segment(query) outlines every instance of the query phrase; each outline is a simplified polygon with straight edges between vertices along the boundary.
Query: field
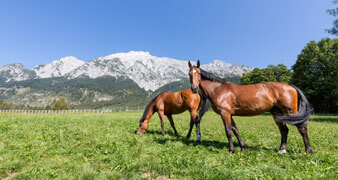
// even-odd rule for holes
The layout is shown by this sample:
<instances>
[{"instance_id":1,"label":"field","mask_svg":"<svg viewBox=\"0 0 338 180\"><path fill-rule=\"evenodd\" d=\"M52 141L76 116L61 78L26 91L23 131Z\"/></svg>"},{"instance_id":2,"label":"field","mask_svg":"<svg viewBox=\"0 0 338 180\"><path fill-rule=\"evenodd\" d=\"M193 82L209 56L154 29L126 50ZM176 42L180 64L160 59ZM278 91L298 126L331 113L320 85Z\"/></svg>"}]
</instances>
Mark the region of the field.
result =
<instances>
[{"instance_id":1,"label":"field","mask_svg":"<svg viewBox=\"0 0 338 180\"><path fill-rule=\"evenodd\" d=\"M245 152L241 153L236 138L234 138L235 152L232 156L228 152L228 145L223 125L219 116L209 111L201 122L202 141L200 145L195 142L195 131L190 139L185 138L189 124L189 113L174 116L175 126L182 137L175 137L167 119L165 123L166 135L161 136L160 122L156 114L151 120L149 129L143 137L135 134L142 112L124 112L122 113L92 114L0 114L0 179L105 179L247 179L338 179L338 115L314 115L308 127L310 142L314 151L312 155L305 153L302 139L295 126L289 126L290 130L287 149L288 154L278 154L277 151L280 144L280 133L271 116L265 115L250 117L234 117L247 148Z\"/></svg>"}]
</instances>

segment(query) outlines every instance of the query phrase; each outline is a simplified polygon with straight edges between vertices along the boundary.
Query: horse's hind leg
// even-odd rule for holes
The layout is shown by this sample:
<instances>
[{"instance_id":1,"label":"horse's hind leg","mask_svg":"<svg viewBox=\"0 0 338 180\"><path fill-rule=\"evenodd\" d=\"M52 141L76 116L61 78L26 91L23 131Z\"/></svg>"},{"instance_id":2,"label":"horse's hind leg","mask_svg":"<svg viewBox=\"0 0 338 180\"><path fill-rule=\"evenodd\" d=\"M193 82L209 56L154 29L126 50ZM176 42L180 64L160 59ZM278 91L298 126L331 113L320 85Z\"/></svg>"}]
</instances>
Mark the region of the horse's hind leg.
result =
<instances>
[{"instance_id":1,"label":"horse's hind leg","mask_svg":"<svg viewBox=\"0 0 338 180\"><path fill-rule=\"evenodd\" d=\"M164 112L160 110L158 112L161 123L162 136L163 135L165 134L164 129Z\"/></svg>"},{"instance_id":2,"label":"horse's hind leg","mask_svg":"<svg viewBox=\"0 0 338 180\"><path fill-rule=\"evenodd\" d=\"M176 136L179 136L177 131L175 127L174 121L173 120L172 115L167 115L167 116L172 127Z\"/></svg>"},{"instance_id":3,"label":"horse's hind leg","mask_svg":"<svg viewBox=\"0 0 338 180\"><path fill-rule=\"evenodd\" d=\"M286 124L279 122L275 121L275 122L278 127L280 131L281 137L281 144L278 152L282 154L286 153L286 148L288 132L289 130L287 126L286 125ZM270 112L272 115L275 120L276 118L276 116L281 114L283 113L279 108L275 107L271 109Z\"/></svg>"},{"instance_id":4,"label":"horse's hind leg","mask_svg":"<svg viewBox=\"0 0 338 180\"><path fill-rule=\"evenodd\" d=\"M301 135L302 135L305 146L305 151L309 153L312 153L312 150L310 146L308 135L307 131L307 127L306 125L303 127L302 127L298 125L297 126L298 130Z\"/></svg>"},{"instance_id":5,"label":"horse's hind leg","mask_svg":"<svg viewBox=\"0 0 338 180\"><path fill-rule=\"evenodd\" d=\"M237 139L240 144L241 147L241 151L244 152L245 146L245 145L239 134L238 128L237 128L235 123L231 115L231 119L232 129Z\"/></svg>"},{"instance_id":6,"label":"horse's hind leg","mask_svg":"<svg viewBox=\"0 0 338 180\"><path fill-rule=\"evenodd\" d=\"M281 144L279 149L279 153L283 154L286 153L286 149L287 139L289 129L288 128L285 124L278 122L275 121L280 131L281 135Z\"/></svg>"}]
</instances>

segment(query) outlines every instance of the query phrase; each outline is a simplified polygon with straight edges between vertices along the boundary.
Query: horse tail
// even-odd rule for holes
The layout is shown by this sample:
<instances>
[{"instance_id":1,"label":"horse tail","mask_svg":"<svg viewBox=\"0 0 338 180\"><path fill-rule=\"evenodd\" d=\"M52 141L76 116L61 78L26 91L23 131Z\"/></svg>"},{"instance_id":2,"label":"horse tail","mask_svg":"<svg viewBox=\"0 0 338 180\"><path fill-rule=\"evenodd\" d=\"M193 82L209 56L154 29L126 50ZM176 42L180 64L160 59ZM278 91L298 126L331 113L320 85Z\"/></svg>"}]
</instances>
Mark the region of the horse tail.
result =
<instances>
[{"instance_id":1,"label":"horse tail","mask_svg":"<svg viewBox=\"0 0 338 180\"><path fill-rule=\"evenodd\" d=\"M140 122L142 122L146 119L147 115L151 109L153 114L154 112L155 108L154 104L153 104L155 100L156 100L158 96L164 93L163 91L162 93L161 93L156 96L150 101L146 107L142 116L140 120Z\"/></svg>"},{"instance_id":2,"label":"horse tail","mask_svg":"<svg viewBox=\"0 0 338 180\"><path fill-rule=\"evenodd\" d=\"M296 114L290 115L284 115L280 114L275 116L276 118L275 120L278 122L286 123L294 125L298 125L301 127L305 127L307 124L309 120L310 116L313 112L313 108L303 93L300 89L293 85L291 85L292 87L296 89L298 97L298 111Z\"/></svg>"},{"instance_id":3,"label":"horse tail","mask_svg":"<svg viewBox=\"0 0 338 180\"><path fill-rule=\"evenodd\" d=\"M201 102L200 100L199 110L199 114L197 120L196 118L196 122L200 122L203 116L209 109L211 105L211 103L208 99L203 93L204 92L199 91L198 92L200 96Z\"/></svg>"}]
</instances>

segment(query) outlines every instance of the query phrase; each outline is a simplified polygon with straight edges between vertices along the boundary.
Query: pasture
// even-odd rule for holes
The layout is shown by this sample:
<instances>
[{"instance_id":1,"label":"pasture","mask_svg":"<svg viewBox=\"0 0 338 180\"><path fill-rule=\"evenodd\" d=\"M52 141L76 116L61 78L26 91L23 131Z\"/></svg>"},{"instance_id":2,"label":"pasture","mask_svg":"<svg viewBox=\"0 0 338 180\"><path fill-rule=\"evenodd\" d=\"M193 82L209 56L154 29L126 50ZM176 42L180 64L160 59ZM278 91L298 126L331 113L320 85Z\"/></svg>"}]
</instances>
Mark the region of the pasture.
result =
<instances>
[{"instance_id":1,"label":"pasture","mask_svg":"<svg viewBox=\"0 0 338 180\"><path fill-rule=\"evenodd\" d=\"M290 130L287 147L288 154L277 154L280 143L280 133L270 115L264 115L252 117L234 117L247 150L243 154L234 136L235 153L230 156L224 128L219 116L212 112L207 112L201 123L202 141L200 145L195 142L196 135L194 127L191 139L186 139L184 135L188 132L190 117L188 113L173 116L177 130L181 137L177 138L174 134L168 120L165 118L165 136L161 135L160 121L156 113L150 121L150 128L143 137L135 134L138 127L138 120L143 112L124 112L120 113L94 114L0 114L0 179L101 179L234 179L338 179L338 174L338 133L338 115L315 115L309 123L308 129L311 144L314 151L312 155L305 153L302 139L295 126L288 126Z\"/></svg>"}]
</instances>

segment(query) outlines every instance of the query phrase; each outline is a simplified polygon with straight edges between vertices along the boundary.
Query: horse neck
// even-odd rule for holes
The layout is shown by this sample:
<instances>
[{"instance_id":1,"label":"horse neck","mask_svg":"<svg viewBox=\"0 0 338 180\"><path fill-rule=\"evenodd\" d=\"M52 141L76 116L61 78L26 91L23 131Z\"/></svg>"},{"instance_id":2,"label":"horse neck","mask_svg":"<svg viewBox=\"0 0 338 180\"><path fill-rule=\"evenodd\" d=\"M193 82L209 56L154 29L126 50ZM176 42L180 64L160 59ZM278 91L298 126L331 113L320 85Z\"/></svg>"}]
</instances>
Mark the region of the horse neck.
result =
<instances>
[{"instance_id":1,"label":"horse neck","mask_svg":"<svg viewBox=\"0 0 338 180\"><path fill-rule=\"evenodd\" d=\"M156 101L153 102L147 106L140 121L142 123L144 122L149 123L149 119L151 118L154 113L154 111L155 107L154 107L156 103Z\"/></svg>"},{"instance_id":2,"label":"horse neck","mask_svg":"<svg viewBox=\"0 0 338 180\"><path fill-rule=\"evenodd\" d=\"M221 85L221 83L217 82L204 79L202 79L199 86L200 86L200 88L203 92L205 96L209 99L210 99L212 95L213 96L215 89Z\"/></svg>"}]
</instances>

